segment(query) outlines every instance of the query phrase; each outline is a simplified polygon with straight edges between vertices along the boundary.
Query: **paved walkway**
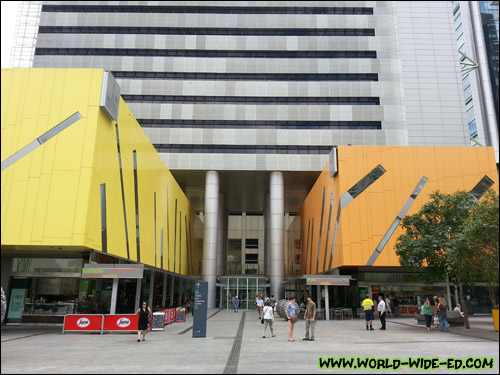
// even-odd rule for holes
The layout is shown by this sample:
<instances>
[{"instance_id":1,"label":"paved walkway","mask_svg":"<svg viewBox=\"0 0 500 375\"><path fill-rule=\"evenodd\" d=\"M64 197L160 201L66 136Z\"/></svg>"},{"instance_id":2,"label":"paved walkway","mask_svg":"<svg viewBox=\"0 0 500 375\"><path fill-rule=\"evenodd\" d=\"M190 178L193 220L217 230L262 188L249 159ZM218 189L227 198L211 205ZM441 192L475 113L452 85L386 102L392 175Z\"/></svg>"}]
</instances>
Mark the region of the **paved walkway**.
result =
<instances>
[{"instance_id":1,"label":"paved walkway","mask_svg":"<svg viewBox=\"0 0 500 375\"><path fill-rule=\"evenodd\" d=\"M287 322L278 317L274 323L277 337L262 339L262 327L255 311L235 313L223 310L212 316L207 322L207 338L192 338L192 332L188 329L192 323L192 317L188 316L185 323L177 323L166 327L164 331L149 332L145 342L137 343L135 334L61 334L61 327L46 326L26 327L2 327L1 340L1 373L207 373L356 373L361 374L376 371L371 369L349 370L319 370L318 357L381 357L405 359L409 357L437 357L443 360L447 358L494 357L494 369L477 371L466 370L461 373L499 373L499 349L498 332L492 330L492 317L475 317L471 319L472 328L468 333L462 328L452 328L450 333L436 331L427 332L424 327L416 326L413 318L389 319L386 331L379 331L379 321L374 322L375 331L365 331L364 320L339 321L319 321L316 326L316 342L302 341L306 324L302 321L296 324L294 336L295 342L287 342ZM419 371L402 367L397 370L382 370L377 373L414 373ZM430 373L458 373L441 368ZM218 310L209 310L209 316Z\"/></svg>"}]
</instances>

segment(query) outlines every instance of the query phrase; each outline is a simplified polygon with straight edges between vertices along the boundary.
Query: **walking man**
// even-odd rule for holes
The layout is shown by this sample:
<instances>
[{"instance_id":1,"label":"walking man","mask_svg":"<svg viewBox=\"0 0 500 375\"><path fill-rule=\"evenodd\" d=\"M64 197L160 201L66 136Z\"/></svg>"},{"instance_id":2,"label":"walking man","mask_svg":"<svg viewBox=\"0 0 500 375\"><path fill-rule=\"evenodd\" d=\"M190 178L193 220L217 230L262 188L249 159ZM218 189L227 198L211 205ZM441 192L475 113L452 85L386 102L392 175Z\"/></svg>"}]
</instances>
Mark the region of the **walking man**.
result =
<instances>
[{"instance_id":1,"label":"walking man","mask_svg":"<svg viewBox=\"0 0 500 375\"><path fill-rule=\"evenodd\" d=\"M304 315L304 319L306 320L306 331L305 338L303 338L303 340L310 341L314 341L315 320L316 314L316 304L312 301L312 297L309 295L307 298L307 304L306 311ZM311 333L309 336L309 332Z\"/></svg>"},{"instance_id":2,"label":"walking man","mask_svg":"<svg viewBox=\"0 0 500 375\"><path fill-rule=\"evenodd\" d=\"M374 304L372 300L370 299L368 293L362 303L362 307L364 311L366 323L366 330L374 330L372 326L372 322L374 319Z\"/></svg>"},{"instance_id":3,"label":"walking man","mask_svg":"<svg viewBox=\"0 0 500 375\"><path fill-rule=\"evenodd\" d=\"M386 303L381 295L379 295L378 298L379 301L378 306L378 311L380 319L381 325L382 325L380 329L382 330L386 330Z\"/></svg>"}]
</instances>

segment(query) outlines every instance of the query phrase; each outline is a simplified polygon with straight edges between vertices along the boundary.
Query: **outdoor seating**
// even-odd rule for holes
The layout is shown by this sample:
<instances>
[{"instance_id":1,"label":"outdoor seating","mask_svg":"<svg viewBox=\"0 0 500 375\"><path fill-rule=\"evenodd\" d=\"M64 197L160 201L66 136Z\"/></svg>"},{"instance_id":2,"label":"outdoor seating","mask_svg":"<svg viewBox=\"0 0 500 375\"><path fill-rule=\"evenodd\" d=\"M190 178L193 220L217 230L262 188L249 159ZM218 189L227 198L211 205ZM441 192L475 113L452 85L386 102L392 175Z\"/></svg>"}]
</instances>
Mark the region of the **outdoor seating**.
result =
<instances>
[{"instance_id":1,"label":"outdoor seating","mask_svg":"<svg viewBox=\"0 0 500 375\"><path fill-rule=\"evenodd\" d=\"M325 318L325 310L323 309L317 309L316 315L316 319L319 320L324 320Z\"/></svg>"},{"instance_id":2,"label":"outdoor seating","mask_svg":"<svg viewBox=\"0 0 500 375\"><path fill-rule=\"evenodd\" d=\"M339 320L343 320L344 316L343 311L342 309L335 309L334 312L334 319Z\"/></svg>"},{"instance_id":3,"label":"outdoor seating","mask_svg":"<svg viewBox=\"0 0 500 375\"><path fill-rule=\"evenodd\" d=\"M459 312L453 311L447 311L447 320L450 327L463 327L464 325L464 318L462 317L461 316ZM420 325L425 325L425 318L423 315L419 315L414 318L417 319L417 324Z\"/></svg>"},{"instance_id":4,"label":"outdoor seating","mask_svg":"<svg viewBox=\"0 0 500 375\"><path fill-rule=\"evenodd\" d=\"M347 320L352 320L353 318L353 313L351 308L345 308L347 309L343 309L344 317Z\"/></svg>"}]
</instances>

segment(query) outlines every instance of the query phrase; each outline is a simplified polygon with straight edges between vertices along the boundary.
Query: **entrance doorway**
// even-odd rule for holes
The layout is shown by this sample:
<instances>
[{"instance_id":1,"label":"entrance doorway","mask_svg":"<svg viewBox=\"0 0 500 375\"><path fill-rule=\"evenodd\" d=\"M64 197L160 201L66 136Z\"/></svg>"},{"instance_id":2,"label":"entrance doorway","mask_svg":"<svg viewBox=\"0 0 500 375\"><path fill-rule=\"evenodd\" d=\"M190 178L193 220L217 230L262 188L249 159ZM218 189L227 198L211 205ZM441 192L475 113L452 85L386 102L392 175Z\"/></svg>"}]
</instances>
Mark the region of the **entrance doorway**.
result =
<instances>
[{"instance_id":1,"label":"entrance doorway","mask_svg":"<svg viewBox=\"0 0 500 375\"><path fill-rule=\"evenodd\" d=\"M218 278L217 286L220 291L220 296L218 301L218 306L227 310L234 309L234 302L237 295L240 300L240 309L248 310L255 309L255 301L257 296L261 295L263 299L266 295L266 291L270 287L269 280L264 277L234 276L222 276Z\"/></svg>"}]
</instances>

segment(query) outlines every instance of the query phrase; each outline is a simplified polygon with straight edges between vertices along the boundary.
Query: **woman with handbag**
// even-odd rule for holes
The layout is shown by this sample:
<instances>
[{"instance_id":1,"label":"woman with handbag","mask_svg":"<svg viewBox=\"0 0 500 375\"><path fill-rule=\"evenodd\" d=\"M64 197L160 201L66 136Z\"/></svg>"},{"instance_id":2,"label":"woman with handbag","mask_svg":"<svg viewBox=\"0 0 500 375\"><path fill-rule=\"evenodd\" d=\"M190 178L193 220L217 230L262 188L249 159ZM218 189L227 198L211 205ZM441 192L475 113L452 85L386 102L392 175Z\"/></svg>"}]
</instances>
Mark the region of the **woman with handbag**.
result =
<instances>
[{"instance_id":1,"label":"woman with handbag","mask_svg":"<svg viewBox=\"0 0 500 375\"><path fill-rule=\"evenodd\" d=\"M294 325L298 320L298 319L295 312L295 297L290 297L288 305L286 307L286 313L288 321L288 333L289 339L287 340L291 342L295 341L293 338L293 333Z\"/></svg>"}]
</instances>

